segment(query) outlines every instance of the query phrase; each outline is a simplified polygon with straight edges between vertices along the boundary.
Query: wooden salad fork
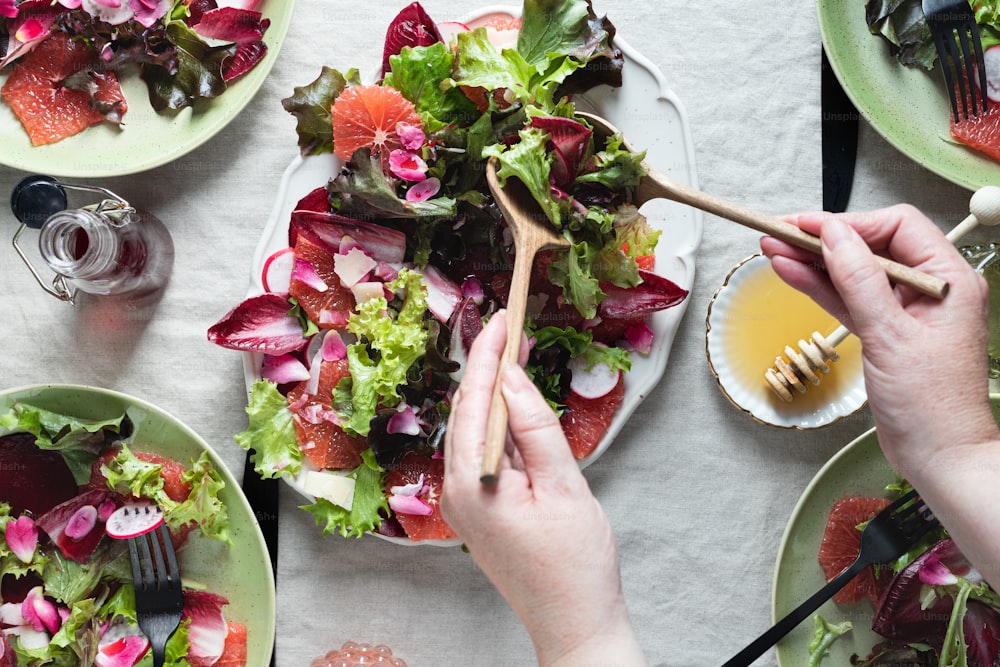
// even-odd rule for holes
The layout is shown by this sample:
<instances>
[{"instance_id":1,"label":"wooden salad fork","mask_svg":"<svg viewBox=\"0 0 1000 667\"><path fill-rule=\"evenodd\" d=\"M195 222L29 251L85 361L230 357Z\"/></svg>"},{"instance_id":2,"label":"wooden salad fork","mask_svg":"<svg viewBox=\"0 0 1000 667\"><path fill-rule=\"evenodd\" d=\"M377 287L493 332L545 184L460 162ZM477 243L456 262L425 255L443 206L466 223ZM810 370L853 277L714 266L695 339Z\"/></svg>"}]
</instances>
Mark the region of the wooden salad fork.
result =
<instances>
[{"instance_id":1,"label":"wooden salad fork","mask_svg":"<svg viewBox=\"0 0 1000 667\"><path fill-rule=\"evenodd\" d=\"M916 545L931 531L940 525L913 489L894 501L867 523L861 535L861 546L855 561L826 585L724 664L723 667L748 667L769 648L776 643L870 565L888 563L900 557Z\"/></svg>"},{"instance_id":2,"label":"wooden salad fork","mask_svg":"<svg viewBox=\"0 0 1000 667\"><path fill-rule=\"evenodd\" d=\"M763 214L673 180L644 163L648 173L641 180L635 190L634 201L638 206L652 199L663 198L685 204L782 240L797 247L821 254L820 239L779 218ZM910 287L926 295L940 299L946 295L949 287L947 281L880 256L876 258L892 282ZM622 133L611 123L602 117L584 112L577 112L578 116L590 123L598 132L607 136ZM623 143L630 151L634 150L623 136Z\"/></svg>"},{"instance_id":3,"label":"wooden salad fork","mask_svg":"<svg viewBox=\"0 0 1000 667\"><path fill-rule=\"evenodd\" d=\"M506 365L517 363L523 334L527 298L534 258L539 250L569 247L569 241L557 232L524 185L517 178L508 178L502 187L497 172L497 158L491 158L486 167L486 177L490 190L512 233L515 249L513 273L506 309L507 338L501 359L488 417L486 441L480 476L482 483L492 484L496 482L505 445L509 413L500 388L499 375Z\"/></svg>"}]
</instances>

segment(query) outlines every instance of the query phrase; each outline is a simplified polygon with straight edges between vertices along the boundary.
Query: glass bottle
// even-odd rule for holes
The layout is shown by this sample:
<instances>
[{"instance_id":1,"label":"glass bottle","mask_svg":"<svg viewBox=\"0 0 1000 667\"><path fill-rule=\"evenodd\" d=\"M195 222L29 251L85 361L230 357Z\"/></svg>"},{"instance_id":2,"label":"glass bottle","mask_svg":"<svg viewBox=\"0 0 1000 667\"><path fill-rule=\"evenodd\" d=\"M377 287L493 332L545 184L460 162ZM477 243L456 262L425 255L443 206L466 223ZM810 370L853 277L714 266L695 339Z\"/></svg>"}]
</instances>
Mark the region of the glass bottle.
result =
<instances>
[{"instance_id":1,"label":"glass bottle","mask_svg":"<svg viewBox=\"0 0 1000 667\"><path fill-rule=\"evenodd\" d=\"M105 208L107 201L99 205L60 211L51 215L40 228L39 249L42 257L49 267L77 290L96 295L113 295L128 294L138 296L152 292L164 286L172 268L174 253L172 240L163 223L153 216L128 206Z\"/></svg>"},{"instance_id":2,"label":"glass bottle","mask_svg":"<svg viewBox=\"0 0 1000 667\"><path fill-rule=\"evenodd\" d=\"M1000 379L1000 242L986 243L960 247L959 251L976 271L984 277L989 287L989 343L988 347L989 363L989 376L991 380Z\"/></svg>"}]
</instances>

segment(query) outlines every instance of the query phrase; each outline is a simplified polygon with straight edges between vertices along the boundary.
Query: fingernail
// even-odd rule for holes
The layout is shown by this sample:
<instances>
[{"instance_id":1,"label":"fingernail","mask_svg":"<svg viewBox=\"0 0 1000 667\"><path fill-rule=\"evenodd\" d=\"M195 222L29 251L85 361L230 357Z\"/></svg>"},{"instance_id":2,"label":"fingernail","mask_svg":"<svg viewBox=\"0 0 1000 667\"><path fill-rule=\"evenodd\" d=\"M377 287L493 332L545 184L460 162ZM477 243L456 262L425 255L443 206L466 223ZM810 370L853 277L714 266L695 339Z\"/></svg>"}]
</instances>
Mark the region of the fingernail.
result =
<instances>
[{"instance_id":1,"label":"fingernail","mask_svg":"<svg viewBox=\"0 0 1000 667\"><path fill-rule=\"evenodd\" d=\"M821 231L821 238L823 245L832 250L843 244L851 241L855 235L849 226L838 218L831 217L824 221Z\"/></svg>"}]
</instances>

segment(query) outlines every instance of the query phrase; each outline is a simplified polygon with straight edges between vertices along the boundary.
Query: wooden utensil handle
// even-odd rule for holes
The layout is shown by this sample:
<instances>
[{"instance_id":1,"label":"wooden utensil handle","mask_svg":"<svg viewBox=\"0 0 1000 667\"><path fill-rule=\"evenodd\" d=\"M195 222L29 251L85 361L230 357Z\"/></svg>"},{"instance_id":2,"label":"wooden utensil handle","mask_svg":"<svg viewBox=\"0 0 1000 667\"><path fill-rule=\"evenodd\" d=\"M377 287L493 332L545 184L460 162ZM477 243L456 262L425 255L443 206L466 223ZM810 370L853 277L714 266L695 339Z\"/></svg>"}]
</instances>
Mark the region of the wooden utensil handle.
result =
<instances>
[{"instance_id":1,"label":"wooden utensil handle","mask_svg":"<svg viewBox=\"0 0 1000 667\"><path fill-rule=\"evenodd\" d=\"M655 196L662 197L686 204L782 240L793 245L821 255L820 239L781 219L763 214L673 181L651 169L641 187L648 189L639 195L641 199L649 199ZM893 282L910 287L924 294L939 299L945 298L950 284L939 278L883 257L877 257L880 265Z\"/></svg>"},{"instance_id":2,"label":"wooden utensil handle","mask_svg":"<svg viewBox=\"0 0 1000 667\"><path fill-rule=\"evenodd\" d=\"M523 248L517 247L511 284L506 309L506 322L507 336L504 350L501 357L487 422L487 432L480 477L482 483L491 485L496 483L505 447L509 413L501 389L500 379L506 365L517 363L523 334L526 305L533 261L537 248L531 247Z\"/></svg>"}]
</instances>

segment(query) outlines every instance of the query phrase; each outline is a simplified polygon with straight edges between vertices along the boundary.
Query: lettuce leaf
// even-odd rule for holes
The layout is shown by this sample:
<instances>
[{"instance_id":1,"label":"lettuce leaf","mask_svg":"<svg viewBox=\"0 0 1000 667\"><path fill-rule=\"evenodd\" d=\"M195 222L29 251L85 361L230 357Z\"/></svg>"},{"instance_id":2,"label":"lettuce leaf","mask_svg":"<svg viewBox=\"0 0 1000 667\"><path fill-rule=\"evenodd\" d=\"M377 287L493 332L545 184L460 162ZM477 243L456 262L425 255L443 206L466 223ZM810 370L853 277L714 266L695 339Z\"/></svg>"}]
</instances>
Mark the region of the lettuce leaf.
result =
<instances>
[{"instance_id":1,"label":"lettuce leaf","mask_svg":"<svg viewBox=\"0 0 1000 667\"><path fill-rule=\"evenodd\" d=\"M830 646L839 638L853 629L853 624L849 621L833 624L827 621L821 615L816 615L814 623L814 637L808 646L809 654L808 667L818 667L829 651Z\"/></svg>"},{"instance_id":2,"label":"lettuce leaf","mask_svg":"<svg viewBox=\"0 0 1000 667\"><path fill-rule=\"evenodd\" d=\"M546 145L550 134L531 127L519 130L520 141L509 147L499 144L486 147L482 152L485 157L496 157L501 163L496 175L502 187L506 187L508 178L512 176L519 180L539 205L551 224L557 227L562 227L563 207L553 199L549 180L551 170L550 157L546 151Z\"/></svg>"},{"instance_id":3,"label":"lettuce leaf","mask_svg":"<svg viewBox=\"0 0 1000 667\"><path fill-rule=\"evenodd\" d=\"M158 504L163 509L165 522L173 531L194 522L206 537L230 543L228 511L217 495L225 485L209 458L207 452L202 452L200 456L182 476L182 480L191 486L191 491L184 501L178 502L170 498L164 490L161 465L147 462L137 458L124 443L118 455L101 468L111 487L123 494L147 498Z\"/></svg>"},{"instance_id":4,"label":"lettuce leaf","mask_svg":"<svg viewBox=\"0 0 1000 667\"><path fill-rule=\"evenodd\" d=\"M318 525L323 525L324 534L338 532L344 537L361 537L364 533L373 531L380 526L384 516L388 516L390 511L384 489L385 469L378 464L372 449L367 449L362 454L363 463L350 474L356 480L352 508L348 510L322 498L317 499L315 503L300 507L313 515Z\"/></svg>"},{"instance_id":5,"label":"lettuce leaf","mask_svg":"<svg viewBox=\"0 0 1000 667\"><path fill-rule=\"evenodd\" d=\"M645 151L634 153L624 148L624 141L621 133L608 138L604 149L593 157L594 169L578 176L576 183L598 183L614 191L637 187L640 181L648 172L642 163L645 158Z\"/></svg>"},{"instance_id":6,"label":"lettuce leaf","mask_svg":"<svg viewBox=\"0 0 1000 667\"><path fill-rule=\"evenodd\" d=\"M361 83L357 69L351 69L343 74L332 68L323 66L320 75L308 85L293 88L293 95L281 100L282 107L296 118L296 131L301 155L316 155L333 152L332 118L331 109L336 99L349 84L354 85Z\"/></svg>"},{"instance_id":7,"label":"lettuce leaf","mask_svg":"<svg viewBox=\"0 0 1000 667\"><path fill-rule=\"evenodd\" d=\"M329 182L328 189L339 213L347 215L355 214L359 219L368 219L372 217L391 218L451 217L456 214L456 201L449 197L441 196L418 202L411 202L400 198L396 193L394 181L382 170L379 158L372 155L369 148L360 148L353 155L351 159L338 176Z\"/></svg>"},{"instance_id":8,"label":"lettuce leaf","mask_svg":"<svg viewBox=\"0 0 1000 667\"><path fill-rule=\"evenodd\" d=\"M22 577L29 573L41 574L48 560L42 549L36 548L29 563L25 563L18 558L9 547L5 538L6 526L16 518L10 515L11 508L9 504L0 501L0 573L18 578Z\"/></svg>"},{"instance_id":9,"label":"lettuce leaf","mask_svg":"<svg viewBox=\"0 0 1000 667\"><path fill-rule=\"evenodd\" d=\"M263 379L259 379L252 385L246 410L249 417L249 428L233 437L243 449L254 452L250 458L257 473L266 479L273 478L286 474L294 477L301 469L303 454L298 445L293 413L288 407L287 399L278 391L276 383Z\"/></svg>"},{"instance_id":10,"label":"lettuce leaf","mask_svg":"<svg viewBox=\"0 0 1000 667\"><path fill-rule=\"evenodd\" d=\"M140 69L142 79L147 83L150 104L158 113L167 109L177 110L190 106L200 99L217 97L225 91L227 86L223 77L223 64L235 55L238 47L235 43L211 47L181 21L167 23L166 36L175 48L177 67L173 71L157 64L143 64Z\"/></svg>"},{"instance_id":11,"label":"lettuce leaf","mask_svg":"<svg viewBox=\"0 0 1000 667\"><path fill-rule=\"evenodd\" d=\"M344 430L355 435L365 436L369 433L371 420L380 404L391 407L402 400L397 388L405 383L410 367L425 355L429 332L424 320L427 309L425 288L420 274L404 268L387 286L390 291L402 293L402 305L397 309L391 308L383 296L362 303L348 321L348 330L358 337L358 342L347 347L350 373L350 405L345 405L344 394L339 383L333 405L345 420Z\"/></svg>"},{"instance_id":12,"label":"lettuce leaf","mask_svg":"<svg viewBox=\"0 0 1000 667\"><path fill-rule=\"evenodd\" d=\"M478 116L478 112L473 102L459 89L441 85L450 79L454 62L454 54L442 41L429 46L404 47L399 54L390 57L391 71L383 78L383 84L397 89L412 102L424 122L424 130L431 133L448 123Z\"/></svg>"},{"instance_id":13,"label":"lettuce leaf","mask_svg":"<svg viewBox=\"0 0 1000 667\"><path fill-rule=\"evenodd\" d=\"M10 410L0 418L0 428L10 432L21 431L33 434L36 438L35 444L41 449L59 451L72 473L77 484L84 485L90 480L92 464L107 445L119 437L126 437L131 431L131 424L125 413L105 420L87 420L50 411L21 402L13 403Z\"/></svg>"},{"instance_id":14,"label":"lettuce leaf","mask_svg":"<svg viewBox=\"0 0 1000 667\"><path fill-rule=\"evenodd\" d=\"M562 328L550 326L535 330L531 334L535 340L535 349L546 349L557 345L569 351L571 358L580 358L585 359L587 371L598 363L606 363L612 371L619 370L626 372L631 369L631 362L628 351L622 348L594 344L591 331L578 331L573 327Z\"/></svg>"}]
</instances>

